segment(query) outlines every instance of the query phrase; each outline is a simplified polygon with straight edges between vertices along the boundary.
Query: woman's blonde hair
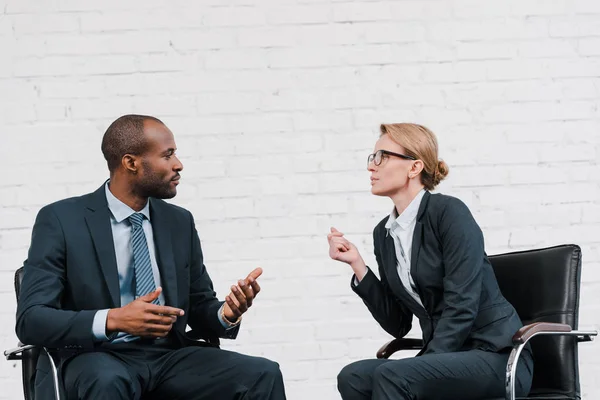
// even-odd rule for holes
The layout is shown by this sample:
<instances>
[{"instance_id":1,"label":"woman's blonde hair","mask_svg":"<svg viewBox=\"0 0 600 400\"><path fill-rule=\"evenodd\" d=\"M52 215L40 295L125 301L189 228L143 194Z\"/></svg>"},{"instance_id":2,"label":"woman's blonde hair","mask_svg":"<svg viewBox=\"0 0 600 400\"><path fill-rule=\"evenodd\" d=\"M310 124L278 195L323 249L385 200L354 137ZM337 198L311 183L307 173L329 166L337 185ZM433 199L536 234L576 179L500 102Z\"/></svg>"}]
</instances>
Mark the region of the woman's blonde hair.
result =
<instances>
[{"instance_id":1,"label":"woman's blonde hair","mask_svg":"<svg viewBox=\"0 0 600 400\"><path fill-rule=\"evenodd\" d=\"M403 147L407 155L415 157L423 162L424 167L421 173L421 182L427 190L432 190L448 175L449 169L448 165L442 160L438 159L438 144L435 134L427 128L421 125L410 123L397 123L393 124L380 124L381 137L386 134L396 143Z\"/></svg>"}]
</instances>

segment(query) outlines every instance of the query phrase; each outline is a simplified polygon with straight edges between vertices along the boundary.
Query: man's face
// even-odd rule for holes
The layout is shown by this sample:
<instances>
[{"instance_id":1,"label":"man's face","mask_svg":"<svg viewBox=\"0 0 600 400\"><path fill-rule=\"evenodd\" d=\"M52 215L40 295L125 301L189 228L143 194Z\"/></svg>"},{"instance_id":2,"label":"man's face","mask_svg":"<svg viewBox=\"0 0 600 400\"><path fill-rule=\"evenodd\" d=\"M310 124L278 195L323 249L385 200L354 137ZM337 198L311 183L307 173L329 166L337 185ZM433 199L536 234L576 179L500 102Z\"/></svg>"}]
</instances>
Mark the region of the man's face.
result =
<instances>
[{"instance_id":1,"label":"man's face","mask_svg":"<svg viewBox=\"0 0 600 400\"><path fill-rule=\"evenodd\" d=\"M137 178L133 183L133 192L142 197L151 197L163 199L173 198L177 193L176 188L179 182L180 175L179 173L184 167L175 154L176 146L172 132L164 125L155 121L149 120L144 121L144 132L148 145L147 151L140 157L141 163Z\"/></svg>"}]
</instances>

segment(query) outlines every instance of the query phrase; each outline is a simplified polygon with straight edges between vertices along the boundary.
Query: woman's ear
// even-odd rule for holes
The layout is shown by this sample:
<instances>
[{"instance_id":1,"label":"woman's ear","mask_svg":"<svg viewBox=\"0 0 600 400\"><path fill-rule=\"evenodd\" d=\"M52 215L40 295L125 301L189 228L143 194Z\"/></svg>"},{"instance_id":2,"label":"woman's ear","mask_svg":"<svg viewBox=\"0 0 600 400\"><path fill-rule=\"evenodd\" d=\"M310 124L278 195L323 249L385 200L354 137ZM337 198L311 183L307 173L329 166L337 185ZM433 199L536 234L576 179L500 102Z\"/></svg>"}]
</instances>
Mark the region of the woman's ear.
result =
<instances>
[{"instance_id":1,"label":"woman's ear","mask_svg":"<svg viewBox=\"0 0 600 400\"><path fill-rule=\"evenodd\" d=\"M409 178L413 178L419 175L425 166L421 160L416 160L414 161L413 161L412 165L409 171Z\"/></svg>"}]
</instances>

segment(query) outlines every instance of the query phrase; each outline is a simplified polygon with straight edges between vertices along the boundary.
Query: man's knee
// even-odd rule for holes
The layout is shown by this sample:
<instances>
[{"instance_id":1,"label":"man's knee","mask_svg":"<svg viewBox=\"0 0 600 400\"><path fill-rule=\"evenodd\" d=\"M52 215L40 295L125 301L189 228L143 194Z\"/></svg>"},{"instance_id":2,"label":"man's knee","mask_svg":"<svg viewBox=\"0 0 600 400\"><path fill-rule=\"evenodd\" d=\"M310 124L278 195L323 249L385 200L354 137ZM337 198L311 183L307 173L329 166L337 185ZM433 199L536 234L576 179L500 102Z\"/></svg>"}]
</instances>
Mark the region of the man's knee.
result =
<instances>
[{"instance_id":1,"label":"man's knee","mask_svg":"<svg viewBox=\"0 0 600 400\"><path fill-rule=\"evenodd\" d=\"M278 379L283 377L278 363L268 359L260 357L253 357L252 361L249 364L249 370L257 372L261 375L270 377Z\"/></svg>"},{"instance_id":2,"label":"man's knee","mask_svg":"<svg viewBox=\"0 0 600 400\"><path fill-rule=\"evenodd\" d=\"M104 371L97 371L90 377L88 379L92 386L98 390L112 392L126 390L129 392L131 388L131 380L130 375L123 371L106 370Z\"/></svg>"},{"instance_id":3,"label":"man's knee","mask_svg":"<svg viewBox=\"0 0 600 400\"><path fill-rule=\"evenodd\" d=\"M68 399L131 399L136 398L135 388L129 374L125 370L119 369L110 369L91 369L78 371L76 379L65 379L65 389L68 394Z\"/></svg>"}]
</instances>

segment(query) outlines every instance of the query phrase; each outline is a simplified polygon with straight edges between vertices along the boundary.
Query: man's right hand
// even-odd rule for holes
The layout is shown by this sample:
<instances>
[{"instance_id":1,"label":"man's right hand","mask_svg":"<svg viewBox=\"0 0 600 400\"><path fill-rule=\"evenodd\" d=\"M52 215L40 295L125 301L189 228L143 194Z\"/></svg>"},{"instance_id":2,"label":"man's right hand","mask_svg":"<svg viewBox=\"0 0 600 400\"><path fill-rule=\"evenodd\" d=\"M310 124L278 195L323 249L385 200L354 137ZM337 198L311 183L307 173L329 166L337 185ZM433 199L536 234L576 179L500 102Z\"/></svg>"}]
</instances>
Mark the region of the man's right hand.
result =
<instances>
[{"instance_id":1,"label":"man's right hand","mask_svg":"<svg viewBox=\"0 0 600 400\"><path fill-rule=\"evenodd\" d=\"M138 298L125 306L109 310L106 325L107 336L115 332L124 332L136 336L156 338L167 336L176 320L180 316L184 316L184 311L177 308L153 304L152 301L158 298L163 288L159 287L155 291Z\"/></svg>"}]
</instances>

